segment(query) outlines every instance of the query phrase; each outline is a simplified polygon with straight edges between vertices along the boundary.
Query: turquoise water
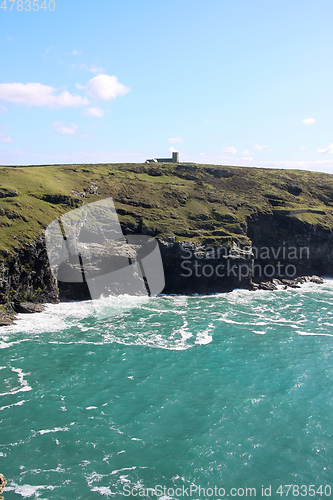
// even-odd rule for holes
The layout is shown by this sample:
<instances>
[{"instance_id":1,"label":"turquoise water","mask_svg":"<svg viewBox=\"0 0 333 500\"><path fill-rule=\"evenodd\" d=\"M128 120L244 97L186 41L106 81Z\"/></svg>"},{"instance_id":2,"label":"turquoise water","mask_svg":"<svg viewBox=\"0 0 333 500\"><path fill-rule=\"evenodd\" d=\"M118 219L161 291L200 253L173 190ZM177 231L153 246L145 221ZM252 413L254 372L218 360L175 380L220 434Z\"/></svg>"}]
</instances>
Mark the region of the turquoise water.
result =
<instances>
[{"instance_id":1,"label":"turquoise water","mask_svg":"<svg viewBox=\"0 0 333 500\"><path fill-rule=\"evenodd\" d=\"M333 485L332 465L333 403L333 281L326 281L324 285L304 285L302 289L252 292L237 290L229 294L205 297L118 298L112 304L102 303L105 317L109 307L110 318L101 318L90 302L50 305L44 313L25 316L15 325L0 330L1 429L0 470L8 480L4 500L24 498L41 499L156 498L219 498L230 496L250 496L245 488L256 488L256 497L262 497L262 487L271 489L272 498L286 498L286 487L281 495L275 491L282 485L324 487L311 498L327 498ZM297 487L289 491L288 499L297 496Z\"/></svg>"}]
</instances>

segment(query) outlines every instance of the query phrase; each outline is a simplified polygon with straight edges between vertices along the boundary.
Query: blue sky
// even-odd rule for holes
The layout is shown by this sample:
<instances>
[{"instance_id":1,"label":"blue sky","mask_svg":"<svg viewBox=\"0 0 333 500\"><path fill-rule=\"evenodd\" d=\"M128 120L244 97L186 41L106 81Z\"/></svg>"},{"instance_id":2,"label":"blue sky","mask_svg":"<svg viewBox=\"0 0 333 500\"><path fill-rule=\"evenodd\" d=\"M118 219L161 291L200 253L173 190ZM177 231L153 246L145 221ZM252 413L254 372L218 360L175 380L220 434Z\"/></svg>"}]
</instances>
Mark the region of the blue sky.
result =
<instances>
[{"instance_id":1,"label":"blue sky","mask_svg":"<svg viewBox=\"0 0 333 500\"><path fill-rule=\"evenodd\" d=\"M119 162L143 162L146 158L171 156L171 151L180 151L180 161L279 168L295 168L333 172L333 2L329 0L182 0L100 0L93 2L86 0L47 0L42 10L43 0L6 1L7 10L0 8L0 164L28 164Z\"/></svg>"}]
</instances>

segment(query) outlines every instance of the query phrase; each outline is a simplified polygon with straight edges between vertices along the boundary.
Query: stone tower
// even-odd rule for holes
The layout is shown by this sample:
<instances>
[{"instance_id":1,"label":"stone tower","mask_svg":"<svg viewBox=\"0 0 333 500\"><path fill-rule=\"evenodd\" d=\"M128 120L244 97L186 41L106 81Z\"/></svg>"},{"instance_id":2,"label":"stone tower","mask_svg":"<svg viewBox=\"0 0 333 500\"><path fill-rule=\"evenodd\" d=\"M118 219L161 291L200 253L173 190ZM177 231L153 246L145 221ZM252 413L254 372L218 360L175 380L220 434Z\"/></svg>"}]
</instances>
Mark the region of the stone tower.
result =
<instances>
[{"instance_id":1,"label":"stone tower","mask_svg":"<svg viewBox=\"0 0 333 500\"><path fill-rule=\"evenodd\" d=\"M179 163L179 152L172 152L172 163Z\"/></svg>"}]
</instances>

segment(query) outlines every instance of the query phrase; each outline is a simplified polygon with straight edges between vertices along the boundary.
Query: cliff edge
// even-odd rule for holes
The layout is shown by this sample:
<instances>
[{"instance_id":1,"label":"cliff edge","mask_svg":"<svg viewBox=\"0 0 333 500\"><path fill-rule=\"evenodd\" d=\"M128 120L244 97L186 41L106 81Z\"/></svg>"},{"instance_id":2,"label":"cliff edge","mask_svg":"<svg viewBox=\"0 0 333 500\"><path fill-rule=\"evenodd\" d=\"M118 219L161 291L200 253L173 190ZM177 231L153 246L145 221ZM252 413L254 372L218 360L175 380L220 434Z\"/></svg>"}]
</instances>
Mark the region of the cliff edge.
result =
<instances>
[{"instance_id":1,"label":"cliff edge","mask_svg":"<svg viewBox=\"0 0 333 500\"><path fill-rule=\"evenodd\" d=\"M158 239L166 278L165 293L209 293L229 291L237 287L254 288L257 283L278 279L285 280L312 274L333 275L333 175L318 172L191 164L141 164L103 164L0 167L0 301L2 313L17 310L22 302L39 303L78 298L88 298L84 290L73 292L55 281L49 268L44 236L45 228L56 218L74 208L112 196L124 234L138 234L149 235Z\"/></svg>"}]
</instances>

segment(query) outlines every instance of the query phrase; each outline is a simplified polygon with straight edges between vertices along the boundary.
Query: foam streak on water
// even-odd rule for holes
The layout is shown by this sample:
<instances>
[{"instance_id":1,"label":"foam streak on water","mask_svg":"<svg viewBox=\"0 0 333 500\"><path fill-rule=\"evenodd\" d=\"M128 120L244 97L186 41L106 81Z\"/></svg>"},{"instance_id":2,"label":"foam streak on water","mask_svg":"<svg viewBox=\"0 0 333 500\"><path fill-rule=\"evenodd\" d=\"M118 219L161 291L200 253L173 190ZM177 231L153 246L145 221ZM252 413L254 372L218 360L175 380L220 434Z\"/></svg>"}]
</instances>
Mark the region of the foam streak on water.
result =
<instances>
[{"instance_id":1,"label":"foam streak on water","mask_svg":"<svg viewBox=\"0 0 333 500\"><path fill-rule=\"evenodd\" d=\"M258 497L263 484L277 489L280 484L333 484L331 443L333 432L332 408L333 402L333 283L328 281L323 285L305 285L301 289L251 292L239 289L229 294L201 297L167 296L147 299L126 296L105 300L99 304L90 302L50 305L41 314L21 316L17 323L0 331L1 360L0 365L0 419L1 425L0 470L8 480L4 498L74 499L123 498L124 487L151 488L160 485L172 488L194 485L204 487L256 487ZM101 309L110 311L110 317L101 319ZM158 498L150 492L145 498Z\"/></svg>"}]
</instances>

